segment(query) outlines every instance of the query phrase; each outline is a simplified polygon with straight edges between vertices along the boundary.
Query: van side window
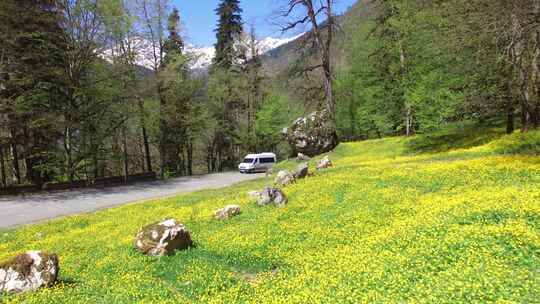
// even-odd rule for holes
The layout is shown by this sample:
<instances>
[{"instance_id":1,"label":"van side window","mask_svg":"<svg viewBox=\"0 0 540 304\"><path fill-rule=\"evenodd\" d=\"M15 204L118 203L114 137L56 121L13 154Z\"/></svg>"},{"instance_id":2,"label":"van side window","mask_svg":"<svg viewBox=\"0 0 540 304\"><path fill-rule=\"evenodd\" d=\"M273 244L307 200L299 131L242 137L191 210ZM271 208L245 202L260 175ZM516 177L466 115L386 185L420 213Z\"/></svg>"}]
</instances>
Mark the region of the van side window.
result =
<instances>
[{"instance_id":1,"label":"van side window","mask_svg":"<svg viewBox=\"0 0 540 304\"><path fill-rule=\"evenodd\" d=\"M260 163L275 163L275 159L273 158L260 158Z\"/></svg>"}]
</instances>

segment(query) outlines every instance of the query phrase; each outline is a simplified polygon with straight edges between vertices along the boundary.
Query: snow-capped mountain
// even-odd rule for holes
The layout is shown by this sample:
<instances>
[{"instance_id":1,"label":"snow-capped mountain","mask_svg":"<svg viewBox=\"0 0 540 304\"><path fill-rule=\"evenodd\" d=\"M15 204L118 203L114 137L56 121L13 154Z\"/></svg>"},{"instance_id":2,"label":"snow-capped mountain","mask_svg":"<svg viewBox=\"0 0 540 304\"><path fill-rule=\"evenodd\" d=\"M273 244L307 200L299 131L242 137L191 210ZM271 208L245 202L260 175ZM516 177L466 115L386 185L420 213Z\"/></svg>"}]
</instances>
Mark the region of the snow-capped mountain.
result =
<instances>
[{"instance_id":1,"label":"snow-capped mountain","mask_svg":"<svg viewBox=\"0 0 540 304\"><path fill-rule=\"evenodd\" d=\"M155 48L157 52L157 46L154 47L151 42L143 38L138 37L130 40L129 47L136 54L135 59L138 65L149 69L153 69L155 63L154 50ZM205 70L210 66L215 55L215 50L213 46L203 47L198 47L191 45L187 45L185 49L186 54L191 57L190 64L191 68L195 70ZM267 52L296 39L303 35L302 34L289 38L278 38L268 37L257 41L256 46L260 55L267 53ZM104 59L111 60L115 55L114 49L106 49L102 55ZM240 42L245 48L248 43L246 37L245 41Z\"/></svg>"},{"instance_id":2,"label":"snow-capped mountain","mask_svg":"<svg viewBox=\"0 0 540 304\"><path fill-rule=\"evenodd\" d=\"M186 52L191 55L192 59L191 64L191 69L206 69L210 66L215 55L215 50L213 46L207 47L196 47L192 45L188 45L186 48ZM302 34L296 36L288 38L279 38L267 37L263 39L257 41L256 46L260 55L262 55L280 46L290 42L302 36ZM247 45L248 44L247 39L243 43Z\"/></svg>"},{"instance_id":3,"label":"snow-capped mountain","mask_svg":"<svg viewBox=\"0 0 540 304\"><path fill-rule=\"evenodd\" d=\"M192 45L188 45L185 49L186 53L190 55L191 58L190 65L192 69L206 69L210 66L215 55L215 47L200 47L198 48Z\"/></svg>"},{"instance_id":4,"label":"snow-capped mountain","mask_svg":"<svg viewBox=\"0 0 540 304\"><path fill-rule=\"evenodd\" d=\"M261 55L282 45L286 44L299 38L305 34L303 33L293 37L287 38L276 38L268 37L263 39L259 41L258 42L259 51Z\"/></svg>"}]
</instances>

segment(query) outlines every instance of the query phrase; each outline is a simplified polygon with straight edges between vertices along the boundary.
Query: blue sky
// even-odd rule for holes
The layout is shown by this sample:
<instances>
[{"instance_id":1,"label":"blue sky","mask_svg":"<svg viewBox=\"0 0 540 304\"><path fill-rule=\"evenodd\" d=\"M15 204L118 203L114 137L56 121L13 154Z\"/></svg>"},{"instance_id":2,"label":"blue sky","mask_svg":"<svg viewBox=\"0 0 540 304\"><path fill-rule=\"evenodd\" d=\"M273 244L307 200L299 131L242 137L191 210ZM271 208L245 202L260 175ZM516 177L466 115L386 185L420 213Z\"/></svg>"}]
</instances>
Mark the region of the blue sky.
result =
<instances>
[{"instance_id":1,"label":"blue sky","mask_svg":"<svg viewBox=\"0 0 540 304\"><path fill-rule=\"evenodd\" d=\"M214 10L220 1L218 0L172 0L171 4L180 10L182 20L185 34L189 43L199 46L209 46L214 44L215 40L215 36L214 31L217 20ZM295 32L282 36L278 28L269 21L281 2L282 4L284 0L241 0L241 6L243 10L243 19L246 24L255 24L256 30L259 37L265 37L269 36L276 37L285 37L294 36ZM357 0L338 0L335 9L337 13L343 12Z\"/></svg>"}]
</instances>

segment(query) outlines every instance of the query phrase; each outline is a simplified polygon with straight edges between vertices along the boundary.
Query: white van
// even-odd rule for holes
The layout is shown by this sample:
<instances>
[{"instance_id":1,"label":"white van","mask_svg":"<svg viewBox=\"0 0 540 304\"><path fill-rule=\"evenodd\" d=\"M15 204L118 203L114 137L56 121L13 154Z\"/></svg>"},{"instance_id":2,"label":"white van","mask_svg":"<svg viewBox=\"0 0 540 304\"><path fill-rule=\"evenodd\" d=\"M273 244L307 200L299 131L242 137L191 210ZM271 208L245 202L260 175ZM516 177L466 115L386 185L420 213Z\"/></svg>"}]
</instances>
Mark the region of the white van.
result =
<instances>
[{"instance_id":1,"label":"white van","mask_svg":"<svg viewBox=\"0 0 540 304\"><path fill-rule=\"evenodd\" d=\"M240 173L266 172L268 170L273 167L273 166L277 161L277 156L273 153L261 153L259 154L250 154L246 155L243 161L238 166Z\"/></svg>"}]
</instances>

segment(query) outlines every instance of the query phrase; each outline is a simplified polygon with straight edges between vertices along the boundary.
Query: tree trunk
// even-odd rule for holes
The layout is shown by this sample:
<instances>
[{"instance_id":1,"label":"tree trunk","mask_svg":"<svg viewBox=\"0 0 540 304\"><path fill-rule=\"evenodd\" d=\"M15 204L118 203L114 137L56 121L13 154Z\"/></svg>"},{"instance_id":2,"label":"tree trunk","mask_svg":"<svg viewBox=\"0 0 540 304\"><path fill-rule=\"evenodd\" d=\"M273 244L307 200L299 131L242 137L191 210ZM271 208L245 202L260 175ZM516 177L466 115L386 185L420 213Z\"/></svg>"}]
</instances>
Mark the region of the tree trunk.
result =
<instances>
[{"instance_id":1,"label":"tree trunk","mask_svg":"<svg viewBox=\"0 0 540 304\"><path fill-rule=\"evenodd\" d=\"M530 97L529 93L528 82L529 80L528 73L521 68L520 71L520 91L521 107L522 129L521 127L522 132L527 132L529 129L532 121L531 117L531 113L529 101Z\"/></svg>"},{"instance_id":2,"label":"tree trunk","mask_svg":"<svg viewBox=\"0 0 540 304\"><path fill-rule=\"evenodd\" d=\"M170 168L167 168L168 161L167 140L167 122L165 117L166 113L165 109L166 103L163 90L161 83L158 83L159 107L159 123L160 141L159 145L160 161L160 176L163 180L165 177L165 173Z\"/></svg>"},{"instance_id":3,"label":"tree trunk","mask_svg":"<svg viewBox=\"0 0 540 304\"><path fill-rule=\"evenodd\" d=\"M250 86L250 92L248 92L247 101L247 125L248 145L247 144L248 148L251 152L253 150L252 133L252 101L251 99L253 92L252 88Z\"/></svg>"},{"instance_id":4,"label":"tree trunk","mask_svg":"<svg viewBox=\"0 0 540 304\"><path fill-rule=\"evenodd\" d=\"M190 139L188 140L187 153L187 168L188 172L187 172L189 176L193 175L193 146L192 139Z\"/></svg>"},{"instance_id":5,"label":"tree trunk","mask_svg":"<svg viewBox=\"0 0 540 304\"><path fill-rule=\"evenodd\" d=\"M129 178L129 162L128 155L127 138L126 129L125 125L122 129L122 143L123 163L123 168L124 182L127 183Z\"/></svg>"},{"instance_id":6,"label":"tree trunk","mask_svg":"<svg viewBox=\"0 0 540 304\"><path fill-rule=\"evenodd\" d=\"M0 166L1 182L3 187L7 187L7 181L5 168L4 157L4 147L2 146L0 146Z\"/></svg>"},{"instance_id":7,"label":"tree trunk","mask_svg":"<svg viewBox=\"0 0 540 304\"><path fill-rule=\"evenodd\" d=\"M16 143L12 143L11 147L13 159L13 171L17 184L21 184L21 177L19 164L19 160L18 156L17 147Z\"/></svg>"},{"instance_id":8,"label":"tree trunk","mask_svg":"<svg viewBox=\"0 0 540 304\"><path fill-rule=\"evenodd\" d=\"M210 147L207 147L207 153L206 157L207 171L209 173L211 173L211 161L212 157L211 156L212 152Z\"/></svg>"},{"instance_id":9,"label":"tree trunk","mask_svg":"<svg viewBox=\"0 0 540 304\"><path fill-rule=\"evenodd\" d=\"M66 159L67 163L66 166L68 177L68 181L71 185L74 179L74 171L72 158L71 143L71 132L69 127L66 127L64 131L64 148L66 155Z\"/></svg>"},{"instance_id":10,"label":"tree trunk","mask_svg":"<svg viewBox=\"0 0 540 304\"><path fill-rule=\"evenodd\" d=\"M401 86L404 87L407 70L406 64L406 58L405 51L403 47L402 41L400 39L399 44L400 66L401 82ZM405 122L406 136L411 136L413 132L413 130L412 123L413 125L412 109L411 105L406 102L408 101L404 101L405 103Z\"/></svg>"},{"instance_id":11,"label":"tree trunk","mask_svg":"<svg viewBox=\"0 0 540 304\"><path fill-rule=\"evenodd\" d=\"M334 19L332 10L333 0L327 0L325 6L325 11L327 19L325 27L327 30L324 42L323 39L323 33L321 32L321 28L317 19L318 12L316 12L312 1L305 1L304 4L307 10L307 16L309 19L312 26L312 30L315 41L321 53L321 64L323 72L325 96L325 109L328 113L330 121L335 130L335 105L333 96L332 79L331 54L334 28Z\"/></svg>"},{"instance_id":12,"label":"tree trunk","mask_svg":"<svg viewBox=\"0 0 540 304\"><path fill-rule=\"evenodd\" d=\"M331 58L331 54L334 31L334 18L332 8L333 0L327 0L326 3L327 27L326 44L324 48L325 58L323 62L325 78L326 100L326 107L330 114L330 118L333 125L334 129L336 128L336 116L335 103L333 95L332 77Z\"/></svg>"},{"instance_id":13,"label":"tree trunk","mask_svg":"<svg viewBox=\"0 0 540 304\"><path fill-rule=\"evenodd\" d=\"M332 80L332 75L330 63L330 58L325 58L324 66L323 71L324 69L324 79L325 97L326 95L325 102L325 107L328 112L330 121L335 129L335 107L333 95ZM328 53L327 57L331 56Z\"/></svg>"},{"instance_id":14,"label":"tree trunk","mask_svg":"<svg viewBox=\"0 0 540 304\"><path fill-rule=\"evenodd\" d=\"M406 129L406 136L411 136L413 133L413 129L412 125L413 123L412 110L410 105L406 104L405 107L406 107L406 111L405 115L406 115L405 119Z\"/></svg>"},{"instance_id":15,"label":"tree trunk","mask_svg":"<svg viewBox=\"0 0 540 304\"><path fill-rule=\"evenodd\" d=\"M222 172L223 171L222 156L221 149L218 149L217 154L217 170L218 172Z\"/></svg>"},{"instance_id":16,"label":"tree trunk","mask_svg":"<svg viewBox=\"0 0 540 304\"><path fill-rule=\"evenodd\" d=\"M150 148L147 131L144 116L144 105L142 99L139 98L138 104L140 113L142 130L144 149L144 153L146 169L149 173L153 171L152 166L152 164L150 152Z\"/></svg>"},{"instance_id":17,"label":"tree trunk","mask_svg":"<svg viewBox=\"0 0 540 304\"><path fill-rule=\"evenodd\" d=\"M540 123L540 104L539 106L538 104L534 106L531 112L531 120L532 126L535 130L536 129L539 127Z\"/></svg>"},{"instance_id":18,"label":"tree trunk","mask_svg":"<svg viewBox=\"0 0 540 304\"><path fill-rule=\"evenodd\" d=\"M24 140L23 151L23 155L26 172L26 176L25 177L27 181L29 181L38 186L40 186L36 181L36 177L34 169L34 160L30 136L27 126L23 127L23 134L25 141ZM34 139L33 143L37 142Z\"/></svg>"},{"instance_id":19,"label":"tree trunk","mask_svg":"<svg viewBox=\"0 0 540 304\"><path fill-rule=\"evenodd\" d=\"M97 154L94 154L93 157L93 174L94 179L98 179L99 177L99 163Z\"/></svg>"},{"instance_id":20,"label":"tree trunk","mask_svg":"<svg viewBox=\"0 0 540 304\"><path fill-rule=\"evenodd\" d=\"M510 134L514 132L514 106L511 94L510 93L507 97L506 108L507 117L506 122L506 134Z\"/></svg>"}]
</instances>

